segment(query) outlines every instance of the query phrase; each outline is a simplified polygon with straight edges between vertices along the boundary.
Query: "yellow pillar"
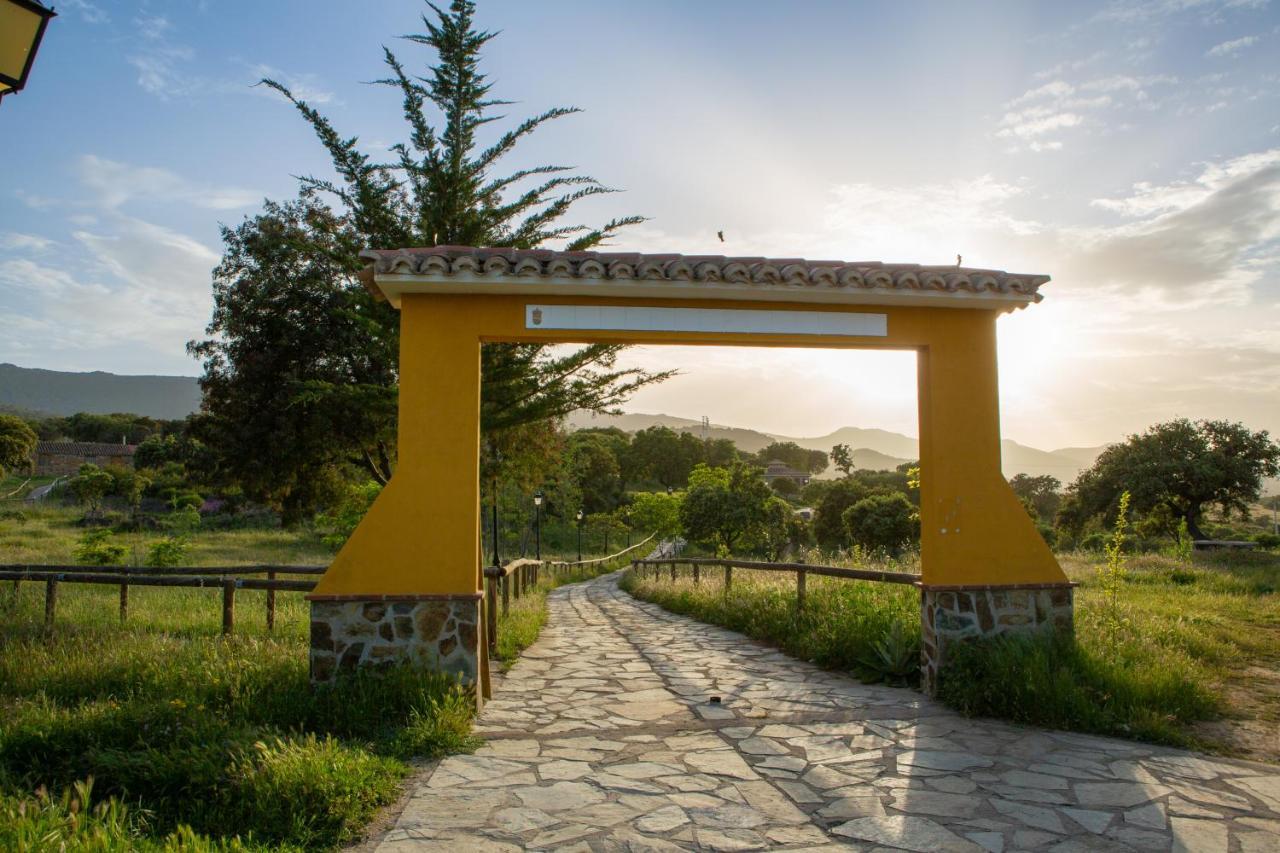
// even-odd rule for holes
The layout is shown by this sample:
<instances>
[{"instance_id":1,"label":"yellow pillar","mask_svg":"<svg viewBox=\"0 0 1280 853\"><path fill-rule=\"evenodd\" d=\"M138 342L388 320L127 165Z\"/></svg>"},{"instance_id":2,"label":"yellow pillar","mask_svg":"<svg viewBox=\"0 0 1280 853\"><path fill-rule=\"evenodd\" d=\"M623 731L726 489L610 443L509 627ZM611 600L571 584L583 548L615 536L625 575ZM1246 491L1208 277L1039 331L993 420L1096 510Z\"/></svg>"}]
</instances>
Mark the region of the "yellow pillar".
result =
<instances>
[{"instance_id":1,"label":"yellow pillar","mask_svg":"<svg viewBox=\"0 0 1280 853\"><path fill-rule=\"evenodd\" d=\"M1002 475L995 323L995 312L960 310L946 330L920 350L918 396L920 418L922 561L924 583L933 585L1057 583L1067 580L1053 555Z\"/></svg>"},{"instance_id":2,"label":"yellow pillar","mask_svg":"<svg viewBox=\"0 0 1280 853\"><path fill-rule=\"evenodd\" d=\"M1073 595L1066 576L1002 474L1001 463L995 311L958 311L919 351L918 370L921 469L922 653L923 687L929 692L935 692L949 645L958 641L1010 632L1032 632L1048 627L1071 631L1073 619Z\"/></svg>"},{"instance_id":3,"label":"yellow pillar","mask_svg":"<svg viewBox=\"0 0 1280 853\"><path fill-rule=\"evenodd\" d=\"M452 671L488 691L488 666L482 618L479 539L479 468L480 337L458 297L415 295L402 300L397 471L313 591L312 673L317 680L327 680L335 671L374 663L406 660Z\"/></svg>"}]
</instances>

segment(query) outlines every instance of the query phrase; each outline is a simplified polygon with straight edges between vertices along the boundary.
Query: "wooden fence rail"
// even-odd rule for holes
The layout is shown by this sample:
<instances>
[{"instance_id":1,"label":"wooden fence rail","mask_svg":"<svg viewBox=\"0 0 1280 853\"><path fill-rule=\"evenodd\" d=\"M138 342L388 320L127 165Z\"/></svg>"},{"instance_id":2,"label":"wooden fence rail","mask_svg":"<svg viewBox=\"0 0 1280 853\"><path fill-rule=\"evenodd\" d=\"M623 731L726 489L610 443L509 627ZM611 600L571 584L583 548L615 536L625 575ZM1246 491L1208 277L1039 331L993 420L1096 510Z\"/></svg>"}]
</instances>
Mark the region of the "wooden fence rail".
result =
<instances>
[{"instance_id":1,"label":"wooden fence rail","mask_svg":"<svg viewBox=\"0 0 1280 853\"><path fill-rule=\"evenodd\" d=\"M238 589L266 591L266 623L268 631L274 631L277 591L308 592L315 588L316 580L280 578L276 575L318 575L325 571L324 567L272 565L223 567L168 567L164 568L105 566L99 567L35 565L0 565L0 581L11 581L15 604L22 581L44 582L45 588L45 627L52 630L55 622L59 583L77 583L119 586L119 610L121 623L128 618L129 590L130 586L146 586L192 588L220 588L222 593L223 634L231 634L234 628L235 594ZM266 573L266 578L240 576Z\"/></svg>"},{"instance_id":2,"label":"wooden fence rail","mask_svg":"<svg viewBox=\"0 0 1280 853\"><path fill-rule=\"evenodd\" d=\"M485 586L486 634L491 655L496 654L498 637L499 598L501 598L500 614L504 617L508 615L512 598L518 600L539 582L544 570L552 577L574 568L599 566L616 561L625 561L626 556L643 547L655 538L652 534L640 542L614 554L599 558L572 562L553 560L517 559L499 566L488 566L483 569Z\"/></svg>"},{"instance_id":3,"label":"wooden fence rail","mask_svg":"<svg viewBox=\"0 0 1280 853\"><path fill-rule=\"evenodd\" d=\"M650 560L637 560L632 562L632 569L643 577L646 573L656 579L661 578L663 568L669 567L671 580L676 581L678 567L684 565L690 566L693 583L700 584L702 566L723 568L723 588L726 595L732 590L733 569L791 572L796 575L797 609L803 611L806 601L807 576L813 575L845 579L916 585L920 583L920 574L882 571L800 563L773 563L760 561L732 560L713 558L667 558Z\"/></svg>"}]
</instances>

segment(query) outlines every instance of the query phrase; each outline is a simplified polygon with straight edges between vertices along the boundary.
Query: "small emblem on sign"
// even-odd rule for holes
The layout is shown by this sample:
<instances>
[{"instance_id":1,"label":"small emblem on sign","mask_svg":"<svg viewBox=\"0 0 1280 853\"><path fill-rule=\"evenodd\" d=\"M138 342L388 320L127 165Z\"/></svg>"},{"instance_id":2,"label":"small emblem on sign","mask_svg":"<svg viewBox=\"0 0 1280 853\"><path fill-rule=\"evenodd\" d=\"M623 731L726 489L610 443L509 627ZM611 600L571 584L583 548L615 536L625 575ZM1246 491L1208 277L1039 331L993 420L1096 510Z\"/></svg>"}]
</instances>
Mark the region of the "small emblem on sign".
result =
<instances>
[{"instance_id":1,"label":"small emblem on sign","mask_svg":"<svg viewBox=\"0 0 1280 853\"><path fill-rule=\"evenodd\" d=\"M542 308L534 308L531 313L531 318L534 326L541 325L543 313Z\"/></svg>"}]
</instances>

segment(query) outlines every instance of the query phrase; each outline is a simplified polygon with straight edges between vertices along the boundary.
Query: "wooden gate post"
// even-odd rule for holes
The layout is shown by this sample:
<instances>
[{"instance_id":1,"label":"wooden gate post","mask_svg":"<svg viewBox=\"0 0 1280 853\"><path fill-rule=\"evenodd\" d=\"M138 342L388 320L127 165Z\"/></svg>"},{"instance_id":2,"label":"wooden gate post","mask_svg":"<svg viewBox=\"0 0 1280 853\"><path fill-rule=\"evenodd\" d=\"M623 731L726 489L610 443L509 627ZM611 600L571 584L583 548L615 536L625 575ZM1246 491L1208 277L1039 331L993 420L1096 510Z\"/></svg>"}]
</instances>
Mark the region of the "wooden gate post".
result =
<instances>
[{"instance_id":1,"label":"wooden gate post","mask_svg":"<svg viewBox=\"0 0 1280 853\"><path fill-rule=\"evenodd\" d=\"M234 609L236 582L234 578L228 578L223 580L223 608L222 631L223 635L228 635L232 633L234 620Z\"/></svg>"},{"instance_id":2,"label":"wooden gate post","mask_svg":"<svg viewBox=\"0 0 1280 853\"><path fill-rule=\"evenodd\" d=\"M268 589L266 593L266 626L269 633L274 631L276 602L274 589ZM269 581L274 581L277 574L273 571L269 571L267 577Z\"/></svg>"},{"instance_id":3,"label":"wooden gate post","mask_svg":"<svg viewBox=\"0 0 1280 853\"><path fill-rule=\"evenodd\" d=\"M50 630L53 626L55 617L58 583L57 578L50 578L46 583L45 610L45 628Z\"/></svg>"}]
</instances>

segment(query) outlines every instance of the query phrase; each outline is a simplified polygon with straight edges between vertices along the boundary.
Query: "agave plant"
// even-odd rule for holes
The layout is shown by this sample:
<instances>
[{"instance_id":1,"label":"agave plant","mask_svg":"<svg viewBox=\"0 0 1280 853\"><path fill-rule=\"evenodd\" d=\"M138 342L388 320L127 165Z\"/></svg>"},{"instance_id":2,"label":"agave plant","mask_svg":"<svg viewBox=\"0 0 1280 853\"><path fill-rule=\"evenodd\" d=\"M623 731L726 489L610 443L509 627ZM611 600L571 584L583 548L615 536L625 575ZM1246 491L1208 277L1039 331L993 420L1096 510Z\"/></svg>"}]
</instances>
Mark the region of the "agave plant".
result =
<instances>
[{"instance_id":1,"label":"agave plant","mask_svg":"<svg viewBox=\"0 0 1280 853\"><path fill-rule=\"evenodd\" d=\"M920 638L913 634L909 634L903 622L895 619L886 633L869 648L858 656L856 665L859 677L869 683L885 683L891 686L906 686L915 684L918 680L920 667Z\"/></svg>"}]
</instances>

